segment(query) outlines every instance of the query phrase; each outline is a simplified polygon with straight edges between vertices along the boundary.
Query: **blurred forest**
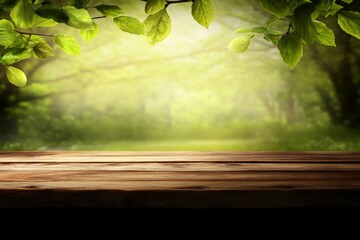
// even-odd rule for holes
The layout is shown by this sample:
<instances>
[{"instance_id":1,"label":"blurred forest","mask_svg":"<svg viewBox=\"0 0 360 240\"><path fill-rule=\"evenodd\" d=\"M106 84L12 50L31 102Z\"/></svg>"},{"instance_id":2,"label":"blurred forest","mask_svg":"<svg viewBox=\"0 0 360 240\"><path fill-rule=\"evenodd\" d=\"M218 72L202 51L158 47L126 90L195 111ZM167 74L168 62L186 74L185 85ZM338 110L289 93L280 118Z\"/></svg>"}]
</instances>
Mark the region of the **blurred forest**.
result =
<instances>
[{"instance_id":1,"label":"blurred forest","mask_svg":"<svg viewBox=\"0 0 360 240\"><path fill-rule=\"evenodd\" d=\"M28 87L18 88L9 84L6 78L4 69L0 69L0 149L5 150L228 150L360 150L360 41L340 31L336 32L336 48L313 45L306 47L304 59L293 71L282 61L277 49L261 38L254 38L249 51L243 54L233 54L226 47L234 35L234 30L240 27L255 27L265 22L270 17L257 6L256 1L216 0L216 19L209 29L205 29L194 22L188 13L189 7L187 3L169 7L173 22L173 28L170 37L156 46L150 46L144 37L130 35L118 30L112 23L101 19L97 22L100 28L100 36L88 43L80 39L83 54L78 57L68 56L60 52L44 61L30 60L18 64L28 75ZM144 20L143 1L120 1L125 10ZM62 26L58 26L57 31L67 31ZM55 30L38 29L42 32ZM335 22L326 24L336 26Z\"/></svg>"}]
</instances>

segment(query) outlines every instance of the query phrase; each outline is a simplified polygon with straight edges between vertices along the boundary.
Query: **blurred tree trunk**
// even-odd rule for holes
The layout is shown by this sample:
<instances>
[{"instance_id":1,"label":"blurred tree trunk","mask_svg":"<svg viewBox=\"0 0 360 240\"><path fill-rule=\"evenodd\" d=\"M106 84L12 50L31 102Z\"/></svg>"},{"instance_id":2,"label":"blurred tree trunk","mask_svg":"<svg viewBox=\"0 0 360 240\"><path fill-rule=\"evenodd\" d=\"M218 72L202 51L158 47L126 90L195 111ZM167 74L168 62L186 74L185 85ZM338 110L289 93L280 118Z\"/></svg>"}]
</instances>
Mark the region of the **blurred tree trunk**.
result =
<instances>
[{"instance_id":1,"label":"blurred tree trunk","mask_svg":"<svg viewBox=\"0 0 360 240\"><path fill-rule=\"evenodd\" d=\"M333 124L338 125L346 125L352 127L359 126L360 120L360 106L359 83L357 79L358 75L357 71L360 61L360 57L355 46L352 37L339 31L337 34L337 50L334 49L328 50L330 54L320 51L319 46L312 46L312 57L327 74L334 88L336 99L332 102L330 94L319 86L315 87L322 100L325 111L327 112Z\"/></svg>"},{"instance_id":2,"label":"blurred tree trunk","mask_svg":"<svg viewBox=\"0 0 360 240\"><path fill-rule=\"evenodd\" d=\"M0 78L0 139L10 139L17 134L17 119L16 114L13 107L18 104L19 99L20 89L17 87L9 83L7 79L6 74L2 74ZM6 68L3 68L4 73Z\"/></svg>"}]
</instances>

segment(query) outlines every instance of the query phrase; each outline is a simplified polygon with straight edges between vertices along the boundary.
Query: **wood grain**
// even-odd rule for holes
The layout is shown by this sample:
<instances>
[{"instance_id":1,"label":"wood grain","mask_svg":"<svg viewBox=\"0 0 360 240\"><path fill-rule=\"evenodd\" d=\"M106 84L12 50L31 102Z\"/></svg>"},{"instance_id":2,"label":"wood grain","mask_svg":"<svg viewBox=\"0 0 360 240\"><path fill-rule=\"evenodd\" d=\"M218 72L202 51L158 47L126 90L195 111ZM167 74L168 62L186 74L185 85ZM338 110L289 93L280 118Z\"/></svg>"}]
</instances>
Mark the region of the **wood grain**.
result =
<instances>
[{"instance_id":1,"label":"wood grain","mask_svg":"<svg viewBox=\"0 0 360 240\"><path fill-rule=\"evenodd\" d=\"M360 153L356 152L0 152L0 207L118 207L123 208L154 207L158 208L177 207L197 208L208 207L288 207L325 206L360 207Z\"/></svg>"}]
</instances>

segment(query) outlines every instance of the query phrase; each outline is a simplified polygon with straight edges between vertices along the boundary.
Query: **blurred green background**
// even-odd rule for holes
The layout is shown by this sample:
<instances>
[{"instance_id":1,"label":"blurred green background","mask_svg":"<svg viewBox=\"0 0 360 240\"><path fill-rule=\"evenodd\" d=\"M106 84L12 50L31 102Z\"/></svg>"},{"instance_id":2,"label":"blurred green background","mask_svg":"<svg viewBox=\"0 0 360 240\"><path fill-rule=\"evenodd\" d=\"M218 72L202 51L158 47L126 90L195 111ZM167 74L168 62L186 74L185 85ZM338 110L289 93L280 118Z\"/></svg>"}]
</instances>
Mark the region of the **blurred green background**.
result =
<instances>
[{"instance_id":1,"label":"blurred green background","mask_svg":"<svg viewBox=\"0 0 360 240\"><path fill-rule=\"evenodd\" d=\"M256 1L216 0L216 19L209 29L199 26L191 17L189 4L169 6L169 11L174 25L170 37L156 46L150 46L145 37L135 36L122 32L109 20L99 19L100 35L88 44L77 35L82 45L81 57L70 57L57 50L57 56L43 61L25 61L18 64L28 74L29 86L20 89L7 83L4 68L0 72L0 150L360 150L360 72L360 41L337 30L337 48L324 47L317 45L307 47L304 58L294 70L290 70L282 61L277 49L259 37L254 39L248 51L242 55L229 52L226 45L235 37L234 30L240 27L260 26L270 17L257 6ZM131 15L145 20L144 3L140 1L120 1L120 6ZM55 29L38 31L56 31L64 33L67 29L60 26Z\"/></svg>"}]
</instances>

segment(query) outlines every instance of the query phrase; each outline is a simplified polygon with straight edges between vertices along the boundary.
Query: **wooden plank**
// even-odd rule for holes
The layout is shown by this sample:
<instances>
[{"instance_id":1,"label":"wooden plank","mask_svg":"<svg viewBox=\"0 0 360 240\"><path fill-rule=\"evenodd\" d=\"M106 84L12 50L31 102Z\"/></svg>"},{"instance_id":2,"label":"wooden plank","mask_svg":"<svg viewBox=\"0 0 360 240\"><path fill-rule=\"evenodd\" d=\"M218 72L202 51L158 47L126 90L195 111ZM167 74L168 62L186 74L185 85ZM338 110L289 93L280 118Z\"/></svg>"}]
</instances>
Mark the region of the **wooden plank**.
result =
<instances>
[{"instance_id":1,"label":"wooden plank","mask_svg":"<svg viewBox=\"0 0 360 240\"><path fill-rule=\"evenodd\" d=\"M303 181L305 180L286 182L288 181L202 181L127 181L75 181L50 181L42 182L36 181L14 182L1 182L0 190L20 190L24 189L33 190L47 190L51 189L56 190L69 190L73 191L90 190L106 190L129 191L168 191L191 190L200 190L204 191L213 190L239 191L248 190L266 191L271 190L283 191L314 190L358 190L360 187L360 180L354 180L350 181L346 180L326 181Z\"/></svg>"},{"instance_id":2,"label":"wooden plank","mask_svg":"<svg viewBox=\"0 0 360 240\"><path fill-rule=\"evenodd\" d=\"M187 172L198 171L209 171L213 172L222 171L230 171L228 172L237 171L250 171L263 172L276 171L289 172L312 171L320 172L327 171L360 171L360 164L318 163L210 163L205 162L197 163L169 163L165 162L149 163L125 163L116 162L112 163L12 163L0 164L0 171L18 171L47 170L56 170L60 171L75 170L80 170L89 171L93 170L114 171L142 171L146 172L153 171L162 171L166 172L183 171Z\"/></svg>"},{"instance_id":3,"label":"wooden plank","mask_svg":"<svg viewBox=\"0 0 360 240\"><path fill-rule=\"evenodd\" d=\"M270 162L272 163L281 162L305 163L309 162L313 163L317 162L330 163L360 163L360 154L357 152L70 152L57 152L0 152L0 162L4 163L21 162L71 162L124 162L175 162L235 162L262 163Z\"/></svg>"},{"instance_id":4,"label":"wooden plank","mask_svg":"<svg viewBox=\"0 0 360 240\"><path fill-rule=\"evenodd\" d=\"M0 171L0 189L1 187L1 182L14 182L37 181L41 182L60 181L284 181L288 182L295 181L326 181L331 182L340 180L347 181L354 181L359 180L360 172L348 172L344 171L334 172L293 172L289 173L279 172L262 172L260 175L259 172L137 172L115 171L102 171L98 170L84 171L58 171L54 170L50 171L46 170L35 170L33 171Z\"/></svg>"},{"instance_id":5,"label":"wooden plank","mask_svg":"<svg viewBox=\"0 0 360 240\"><path fill-rule=\"evenodd\" d=\"M124 191L98 190L80 191L56 190L52 189L46 190L38 190L6 190L0 191L0 207L14 208L33 207L39 208L48 207L113 208L219 208L283 208L306 207L360 207L360 195L358 191L337 190L335 191L322 190L308 191L274 191L270 190L264 191L209 191L188 190L176 191Z\"/></svg>"},{"instance_id":6,"label":"wooden plank","mask_svg":"<svg viewBox=\"0 0 360 240\"><path fill-rule=\"evenodd\" d=\"M360 206L360 153L356 152L0 152L0 207L82 206L87 207L266 207L335 206Z\"/></svg>"}]
</instances>

